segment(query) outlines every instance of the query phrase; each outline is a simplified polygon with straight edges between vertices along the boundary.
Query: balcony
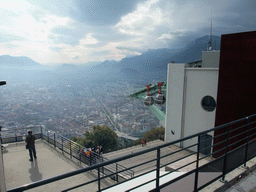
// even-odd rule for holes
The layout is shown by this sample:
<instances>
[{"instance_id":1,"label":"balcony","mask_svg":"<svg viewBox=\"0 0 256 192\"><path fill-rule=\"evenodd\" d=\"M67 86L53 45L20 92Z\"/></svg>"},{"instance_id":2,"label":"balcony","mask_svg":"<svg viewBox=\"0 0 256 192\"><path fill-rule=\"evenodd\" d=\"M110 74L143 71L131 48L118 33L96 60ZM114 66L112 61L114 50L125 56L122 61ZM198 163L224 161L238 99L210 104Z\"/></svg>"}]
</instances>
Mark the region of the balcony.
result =
<instances>
[{"instance_id":1,"label":"balcony","mask_svg":"<svg viewBox=\"0 0 256 192\"><path fill-rule=\"evenodd\" d=\"M72 171L82 168L80 165L75 163L58 151L48 144L42 140L37 140L36 145L37 156L38 156L37 160L32 162L28 161L29 159L28 150L25 149L24 142L20 143L14 143L8 144L7 151L3 153L6 186L7 190L21 186L29 183L38 181L46 179ZM90 181L92 176L89 174L80 174L71 179L56 182L33 189L31 191L60 191L65 188L82 183L86 181ZM93 184L86 186L93 191L93 190L98 184ZM82 189L79 191L83 191Z\"/></svg>"},{"instance_id":2,"label":"balcony","mask_svg":"<svg viewBox=\"0 0 256 192\"><path fill-rule=\"evenodd\" d=\"M223 186L230 180L229 175L234 174L241 175L245 171L249 171L250 167L254 167L255 161L253 159L256 155L256 115L251 116L178 140L167 143L159 143L155 142L149 143L145 147L138 146L104 155L102 159L97 161L85 159L79 152L81 146L51 131L43 129L39 127L33 131L39 139L36 147L38 155L38 159L33 164L28 161L29 156L23 144L21 145L15 142L23 140L23 133L19 130L14 137L11 133L2 133L2 143L9 143L7 150L4 154L4 159L7 187L8 191L22 191L31 189L33 191L69 191L73 190L78 191L112 191L154 191L212 191ZM189 140L194 140L193 144L185 148L177 147ZM222 129L223 133L214 137L214 131ZM244 168L239 168L242 164Z\"/></svg>"}]
</instances>

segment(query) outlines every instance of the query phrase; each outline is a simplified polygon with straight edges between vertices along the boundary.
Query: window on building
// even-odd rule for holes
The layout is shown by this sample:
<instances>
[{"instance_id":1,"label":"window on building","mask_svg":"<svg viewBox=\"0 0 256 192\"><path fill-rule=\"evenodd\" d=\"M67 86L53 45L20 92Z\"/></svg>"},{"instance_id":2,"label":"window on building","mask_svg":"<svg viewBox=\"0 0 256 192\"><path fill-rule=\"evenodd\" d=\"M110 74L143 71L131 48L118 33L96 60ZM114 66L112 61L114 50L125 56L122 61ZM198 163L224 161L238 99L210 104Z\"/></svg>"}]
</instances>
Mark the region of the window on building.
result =
<instances>
[{"instance_id":1,"label":"window on building","mask_svg":"<svg viewBox=\"0 0 256 192\"><path fill-rule=\"evenodd\" d=\"M216 102L214 98L210 96L207 96L203 97L203 98L201 102L201 104L204 110L205 109L207 111L211 112L212 110L213 112L216 107Z\"/></svg>"}]
</instances>

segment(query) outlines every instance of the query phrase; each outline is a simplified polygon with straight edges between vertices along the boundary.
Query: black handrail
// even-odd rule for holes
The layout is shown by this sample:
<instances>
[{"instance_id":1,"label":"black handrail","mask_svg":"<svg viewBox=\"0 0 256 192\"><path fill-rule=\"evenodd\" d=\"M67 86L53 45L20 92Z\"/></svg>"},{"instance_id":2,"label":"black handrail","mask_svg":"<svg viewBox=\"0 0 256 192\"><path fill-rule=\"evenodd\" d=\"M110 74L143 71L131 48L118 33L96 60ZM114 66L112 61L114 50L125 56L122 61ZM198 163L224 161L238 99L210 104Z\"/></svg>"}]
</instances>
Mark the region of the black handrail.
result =
<instances>
[{"instance_id":1,"label":"black handrail","mask_svg":"<svg viewBox=\"0 0 256 192\"><path fill-rule=\"evenodd\" d=\"M52 144L55 148L59 148L62 152L63 153L67 153L72 158L79 160L80 164L83 163L87 165L91 165L100 162L104 161L108 161L108 159L102 156L99 156L95 151L92 156L97 158L88 157L85 155L80 153L80 149L84 148L84 147L73 141L51 130L43 128L43 127L39 125L37 126L26 128L12 128L3 132L7 133L5 135L9 132L14 132L15 136L16 137L10 137L10 134L6 135L8 136L3 138L5 142L3 143L8 143L12 142L23 141L27 135L27 130L33 129L33 132L37 137L42 139L50 144ZM112 179L114 179L118 180L118 176L122 178L122 180L126 180L126 179L134 176L134 171L130 169L128 169L124 166L117 163L115 164L117 165L109 165L104 167L104 172L115 173L116 177ZM20 135L15 134L20 131ZM60 141L61 142L56 141L57 137ZM119 170L119 175L117 171L117 170ZM20 137L19 139L17 138Z\"/></svg>"},{"instance_id":2,"label":"black handrail","mask_svg":"<svg viewBox=\"0 0 256 192\"><path fill-rule=\"evenodd\" d=\"M70 155L70 158L75 158L80 161L80 165L82 161L84 164L91 165L97 163L97 159L100 159L100 162L104 161L108 161L108 159L104 157L99 155L95 152L92 153L93 157L88 157L84 154L81 154L80 151L84 147L77 143L55 132L50 130L54 138L54 140L52 141L49 135L49 130L47 129L42 128L41 131L42 139L43 139L47 142L55 146L56 148L56 136L57 136L62 139L60 140L62 141L60 150L62 150L62 152L65 152ZM130 169L128 169L124 166L117 163L116 164L116 165L104 167L104 171L106 172L107 171L118 174L117 173L118 171L117 172L118 169L123 170L125 169L125 171L121 171L122 174L116 175L116 178L114 179L118 180L118 177L122 177L124 181L125 179L126 181L126 177L133 177L134 175L134 171ZM67 143L69 150L67 151L63 150L65 147L64 143ZM45 131L48 134L46 135L44 134ZM79 157L80 158L76 157L76 153ZM72 146L76 148L73 150ZM79 155L78 152L75 151L79 151ZM100 172L104 173L103 171Z\"/></svg>"},{"instance_id":3,"label":"black handrail","mask_svg":"<svg viewBox=\"0 0 256 192\"><path fill-rule=\"evenodd\" d=\"M194 175L195 181L194 186L190 189L197 191L210 184L220 178L224 181L226 174L233 170L241 165L246 165L246 162L256 156L256 152L253 150L249 150L249 148L252 149L256 146L256 139L251 137L250 133L254 135L251 131L256 127L251 127L252 124L256 122L255 118L256 114L249 116L211 129L195 134L191 135L181 139L150 148L114 159L103 162L84 168L43 180L29 184L9 190L10 191L21 191L30 189L50 183L66 178L82 173L92 170L97 170L98 172L98 178L93 181L98 182L98 191L102 191L100 183L103 178L106 178L106 176L101 176L99 172L102 167L143 155L150 152L157 152L156 158L154 159L156 163L152 171L156 171L156 176L150 180L155 181L156 187L151 191L159 191L163 188L169 185L190 175ZM197 166L184 174L164 184L160 185L158 180L164 176L159 176L159 171L161 167L161 160L168 156L164 154L161 158L161 150L172 145L177 145L182 142L194 138L198 138L196 145L198 146L195 152L197 156L195 161L186 162L186 164L179 167L175 170L181 170L182 168L196 163ZM224 140L219 141L222 143L222 148L215 151L211 151L207 156L212 155L217 155L216 151L221 151L221 153L213 160L200 166L199 161L204 158L200 158L200 152L202 149L200 145L203 141L200 140L200 136L206 135L208 133L213 132L220 129L225 130L225 134L223 134ZM246 142L239 146L234 146L230 140L230 127L234 126L239 123L243 123L248 126L241 126L241 128L247 127L247 132L245 132L246 136ZM197 173L207 169L211 169L220 173L219 175L202 184L199 187L198 182L199 177ZM236 162L231 158L238 153L241 157L243 159ZM142 166L153 160L149 159L148 161L142 162L138 162L137 166ZM144 185L149 181L144 181L146 182L136 186L130 186L134 189ZM188 155L185 155L185 157L179 158L174 161L169 161L170 164L179 160L185 159ZM212 141L218 137L219 140L221 138L217 136L213 136ZM212 149L215 145L216 147L216 143L209 145ZM140 176L148 173L148 172L140 174ZM244 140L239 138L238 137L239 141ZM172 174L172 172L169 173L164 175ZM232 163L228 162L232 159ZM123 182L119 182L117 185ZM185 151L187 149L182 149ZM127 180L131 180L131 178Z\"/></svg>"}]
</instances>

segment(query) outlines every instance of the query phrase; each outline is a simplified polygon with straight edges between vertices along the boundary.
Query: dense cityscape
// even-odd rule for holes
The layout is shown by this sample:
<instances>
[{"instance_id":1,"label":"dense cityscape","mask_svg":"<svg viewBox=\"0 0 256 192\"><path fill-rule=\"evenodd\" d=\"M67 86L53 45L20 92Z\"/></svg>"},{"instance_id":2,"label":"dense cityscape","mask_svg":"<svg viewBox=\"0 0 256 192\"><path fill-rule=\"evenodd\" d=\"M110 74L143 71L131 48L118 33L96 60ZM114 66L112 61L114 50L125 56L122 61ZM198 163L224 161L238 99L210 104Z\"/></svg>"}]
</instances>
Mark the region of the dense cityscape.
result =
<instances>
[{"instance_id":1,"label":"dense cityscape","mask_svg":"<svg viewBox=\"0 0 256 192\"><path fill-rule=\"evenodd\" d=\"M132 99L128 98L128 95L139 89L144 87L143 82L136 86L126 81L108 81L103 84L88 82L77 84L52 83L52 84L44 83L8 83L0 88L0 124L4 127L9 129L37 125L44 125L45 127L70 138L73 136L83 136L84 132L92 130L93 125L106 125L113 129L113 126L106 115L98 101L104 104L104 105L113 118L115 122L121 129L121 131L133 136L138 137L142 136L145 132L160 126L158 119L154 115L144 104L142 100Z\"/></svg>"}]
</instances>

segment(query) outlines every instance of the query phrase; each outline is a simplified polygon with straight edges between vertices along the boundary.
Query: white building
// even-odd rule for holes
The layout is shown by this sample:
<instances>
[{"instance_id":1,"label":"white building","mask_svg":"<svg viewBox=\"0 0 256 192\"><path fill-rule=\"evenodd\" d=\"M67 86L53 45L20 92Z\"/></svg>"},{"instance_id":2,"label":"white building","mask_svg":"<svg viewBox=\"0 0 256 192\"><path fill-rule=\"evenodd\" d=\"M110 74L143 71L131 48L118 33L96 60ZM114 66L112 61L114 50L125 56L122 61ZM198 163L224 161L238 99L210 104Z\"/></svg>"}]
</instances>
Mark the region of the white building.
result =
<instances>
[{"instance_id":1,"label":"white building","mask_svg":"<svg viewBox=\"0 0 256 192\"><path fill-rule=\"evenodd\" d=\"M172 63L168 64L167 81L166 108L165 129L166 127L165 140L167 142L176 140L214 127L215 121L215 111L217 96L219 58L220 52L218 51L205 51L202 55L202 61L193 65L191 64ZM180 143L183 148L196 142L191 140L191 142Z\"/></svg>"}]
</instances>

